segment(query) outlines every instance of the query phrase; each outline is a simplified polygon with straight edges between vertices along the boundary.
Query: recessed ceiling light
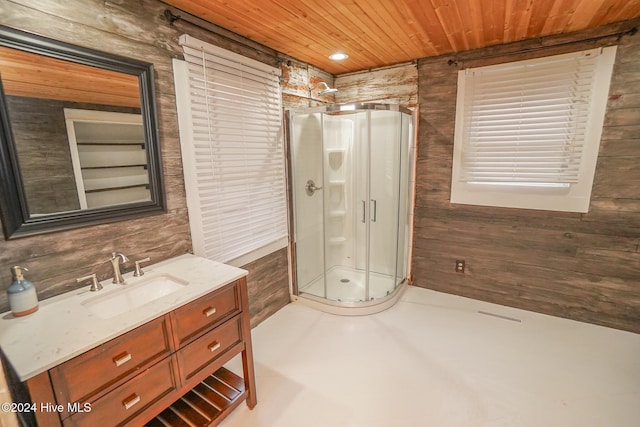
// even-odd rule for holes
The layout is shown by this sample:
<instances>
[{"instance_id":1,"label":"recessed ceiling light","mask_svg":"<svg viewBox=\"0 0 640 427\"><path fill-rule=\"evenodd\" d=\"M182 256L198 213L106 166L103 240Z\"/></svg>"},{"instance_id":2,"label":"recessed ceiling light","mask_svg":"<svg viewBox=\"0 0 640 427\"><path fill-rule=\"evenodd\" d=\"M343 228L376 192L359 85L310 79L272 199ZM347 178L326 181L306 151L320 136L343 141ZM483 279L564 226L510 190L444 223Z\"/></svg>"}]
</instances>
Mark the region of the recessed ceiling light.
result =
<instances>
[{"instance_id":1,"label":"recessed ceiling light","mask_svg":"<svg viewBox=\"0 0 640 427\"><path fill-rule=\"evenodd\" d=\"M329 55L329 59L336 61L340 61L348 58L348 56L346 53L338 52L332 53L334 54Z\"/></svg>"}]
</instances>

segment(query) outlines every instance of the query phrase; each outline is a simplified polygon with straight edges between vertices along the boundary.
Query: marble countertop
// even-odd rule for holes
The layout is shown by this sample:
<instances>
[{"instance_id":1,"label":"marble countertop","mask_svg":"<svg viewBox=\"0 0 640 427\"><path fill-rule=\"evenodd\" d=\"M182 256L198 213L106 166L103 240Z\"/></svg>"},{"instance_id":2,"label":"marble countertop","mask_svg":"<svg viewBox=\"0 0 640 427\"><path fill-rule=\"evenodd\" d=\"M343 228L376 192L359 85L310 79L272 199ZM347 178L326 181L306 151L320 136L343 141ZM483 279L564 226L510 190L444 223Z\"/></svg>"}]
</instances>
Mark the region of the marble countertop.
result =
<instances>
[{"instance_id":1,"label":"marble countertop","mask_svg":"<svg viewBox=\"0 0 640 427\"><path fill-rule=\"evenodd\" d=\"M21 381L25 381L47 370L200 297L246 275L247 271L193 255L188 254L144 267L145 276L133 278L133 272L124 274L125 285L112 284L111 279L100 282L105 289L91 293L88 286L42 301L37 312L23 317L15 317L9 312L0 314L0 347L17 373ZM113 292L124 286L134 286L138 282L162 275L169 275L189 283L183 288L131 310L105 319L97 315L83 304L95 297Z\"/></svg>"}]
</instances>

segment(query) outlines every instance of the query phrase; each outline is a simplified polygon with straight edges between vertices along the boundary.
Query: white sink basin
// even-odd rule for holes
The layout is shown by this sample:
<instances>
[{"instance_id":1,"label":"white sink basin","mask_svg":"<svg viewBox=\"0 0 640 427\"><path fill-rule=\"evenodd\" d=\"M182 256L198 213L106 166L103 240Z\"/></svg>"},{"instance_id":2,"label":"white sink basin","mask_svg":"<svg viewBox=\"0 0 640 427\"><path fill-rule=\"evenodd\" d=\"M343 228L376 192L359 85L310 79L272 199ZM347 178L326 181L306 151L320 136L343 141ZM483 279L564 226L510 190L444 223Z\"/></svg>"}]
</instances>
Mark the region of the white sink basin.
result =
<instances>
[{"instance_id":1,"label":"white sink basin","mask_svg":"<svg viewBox=\"0 0 640 427\"><path fill-rule=\"evenodd\" d=\"M124 284L117 288L91 298L81 303L86 308L97 316L104 319L108 319L129 311L177 291L184 289L188 282L166 274L150 277Z\"/></svg>"}]
</instances>

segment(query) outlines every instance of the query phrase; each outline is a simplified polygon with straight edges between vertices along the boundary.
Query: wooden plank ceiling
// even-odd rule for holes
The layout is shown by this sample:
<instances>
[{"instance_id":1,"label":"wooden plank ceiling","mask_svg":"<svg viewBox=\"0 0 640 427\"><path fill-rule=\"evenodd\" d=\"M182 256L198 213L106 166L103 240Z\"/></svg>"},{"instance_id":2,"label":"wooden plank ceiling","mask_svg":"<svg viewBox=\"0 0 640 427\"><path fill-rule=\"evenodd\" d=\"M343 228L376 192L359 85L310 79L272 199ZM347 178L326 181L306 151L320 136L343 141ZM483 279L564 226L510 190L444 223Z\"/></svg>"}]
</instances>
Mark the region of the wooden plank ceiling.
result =
<instances>
[{"instance_id":1,"label":"wooden plank ceiling","mask_svg":"<svg viewBox=\"0 0 640 427\"><path fill-rule=\"evenodd\" d=\"M0 74L4 91L7 95L50 99L97 104L140 108L140 102L137 76L120 73L44 56L4 47L0 47Z\"/></svg>"},{"instance_id":2,"label":"wooden plank ceiling","mask_svg":"<svg viewBox=\"0 0 640 427\"><path fill-rule=\"evenodd\" d=\"M337 75L344 73L401 63L425 57L435 56L544 36L583 30L640 17L640 0L163 0L168 4L269 47ZM336 51L346 52L350 57L342 62L331 61L327 56Z\"/></svg>"}]
</instances>

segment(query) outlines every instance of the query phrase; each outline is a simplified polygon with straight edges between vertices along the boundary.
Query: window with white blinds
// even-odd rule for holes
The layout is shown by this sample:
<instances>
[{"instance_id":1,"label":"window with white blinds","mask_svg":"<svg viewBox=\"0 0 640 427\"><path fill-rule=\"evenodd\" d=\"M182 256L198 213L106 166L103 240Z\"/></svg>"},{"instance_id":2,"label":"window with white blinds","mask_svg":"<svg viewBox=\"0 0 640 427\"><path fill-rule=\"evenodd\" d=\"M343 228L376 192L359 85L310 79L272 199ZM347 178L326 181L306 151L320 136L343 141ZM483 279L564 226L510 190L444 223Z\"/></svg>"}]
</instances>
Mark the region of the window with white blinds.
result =
<instances>
[{"instance_id":1,"label":"window with white blinds","mask_svg":"<svg viewBox=\"0 0 640 427\"><path fill-rule=\"evenodd\" d=\"M552 210L587 212L588 208L616 47L609 47L536 59L464 70L459 72L451 199L452 203L472 204Z\"/></svg>"},{"instance_id":2,"label":"window with white blinds","mask_svg":"<svg viewBox=\"0 0 640 427\"><path fill-rule=\"evenodd\" d=\"M184 172L194 252L209 259L241 265L287 245L287 219L281 99L279 79L280 70L187 36L181 36L180 42L184 50L185 61L174 60L174 69Z\"/></svg>"}]
</instances>

